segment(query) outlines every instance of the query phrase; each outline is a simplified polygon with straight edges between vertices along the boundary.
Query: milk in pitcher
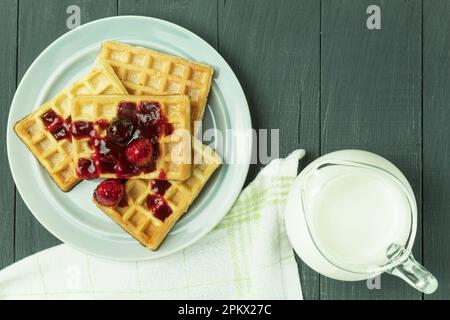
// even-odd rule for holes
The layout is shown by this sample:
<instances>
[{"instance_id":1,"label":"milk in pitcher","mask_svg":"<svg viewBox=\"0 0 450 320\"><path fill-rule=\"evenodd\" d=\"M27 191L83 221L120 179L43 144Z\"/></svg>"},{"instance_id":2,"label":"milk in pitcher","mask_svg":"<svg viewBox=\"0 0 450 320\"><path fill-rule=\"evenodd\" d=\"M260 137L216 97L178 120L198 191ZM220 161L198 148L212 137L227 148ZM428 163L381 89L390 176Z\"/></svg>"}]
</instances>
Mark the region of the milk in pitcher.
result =
<instances>
[{"instance_id":1,"label":"milk in pitcher","mask_svg":"<svg viewBox=\"0 0 450 320\"><path fill-rule=\"evenodd\" d=\"M310 189L309 213L319 247L335 262L355 268L361 269L382 265L386 262L386 251L390 244L397 243L401 245L407 242L410 233L412 220L410 205L401 185L388 176L377 174L370 170L364 168L337 166L328 166L320 170L320 174L313 178L319 187Z\"/></svg>"}]
</instances>

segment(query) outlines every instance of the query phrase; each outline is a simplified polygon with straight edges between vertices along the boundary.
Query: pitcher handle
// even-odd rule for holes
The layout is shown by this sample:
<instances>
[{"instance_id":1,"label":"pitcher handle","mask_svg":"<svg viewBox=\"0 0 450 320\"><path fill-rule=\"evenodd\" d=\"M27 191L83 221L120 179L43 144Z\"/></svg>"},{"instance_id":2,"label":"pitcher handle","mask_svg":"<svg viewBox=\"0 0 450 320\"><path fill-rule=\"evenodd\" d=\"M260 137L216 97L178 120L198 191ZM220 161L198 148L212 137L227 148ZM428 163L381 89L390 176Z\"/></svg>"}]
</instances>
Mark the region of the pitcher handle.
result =
<instances>
[{"instance_id":1,"label":"pitcher handle","mask_svg":"<svg viewBox=\"0 0 450 320\"><path fill-rule=\"evenodd\" d=\"M388 273L399 277L405 281L410 285L420 291L426 294L430 294L434 292L438 287L438 282L436 278L426 269L421 264L417 262L411 253L410 253L406 259L406 260L391 269L387 270ZM399 250L398 246L396 249Z\"/></svg>"}]
</instances>

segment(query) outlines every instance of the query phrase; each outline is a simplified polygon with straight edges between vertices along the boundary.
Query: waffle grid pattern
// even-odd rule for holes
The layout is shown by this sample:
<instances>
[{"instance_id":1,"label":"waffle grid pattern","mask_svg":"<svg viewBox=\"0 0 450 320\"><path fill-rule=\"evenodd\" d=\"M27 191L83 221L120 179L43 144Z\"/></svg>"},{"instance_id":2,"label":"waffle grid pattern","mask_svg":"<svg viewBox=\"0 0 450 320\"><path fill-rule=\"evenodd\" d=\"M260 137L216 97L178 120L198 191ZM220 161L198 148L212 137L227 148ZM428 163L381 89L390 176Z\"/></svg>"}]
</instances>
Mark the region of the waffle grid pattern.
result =
<instances>
[{"instance_id":1,"label":"waffle grid pattern","mask_svg":"<svg viewBox=\"0 0 450 320\"><path fill-rule=\"evenodd\" d=\"M198 163L193 165L193 172L191 177L184 181L171 181L172 184L165 194L164 198L172 209L172 213L164 222L154 217L152 213L146 206L146 200L148 195L152 193L150 181L140 179L128 180L125 184L125 190L128 202L126 206L112 208L102 206L94 201L99 208L142 244L152 250L156 250L162 242L172 227L187 210L203 188L214 171L218 168L221 163L221 159L212 149L198 141L194 141L193 146L196 159L203 159Z\"/></svg>"},{"instance_id":2,"label":"waffle grid pattern","mask_svg":"<svg viewBox=\"0 0 450 320\"><path fill-rule=\"evenodd\" d=\"M134 95L151 95L172 94L189 95L191 99L192 117L192 121L200 121L203 117L206 104L212 81L213 69L209 66L188 61L180 58L144 48L132 46L116 42L103 42L100 58L103 61L110 64L129 92Z\"/></svg>"},{"instance_id":3,"label":"waffle grid pattern","mask_svg":"<svg viewBox=\"0 0 450 320\"><path fill-rule=\"evenodd\" d=\"M75 169L72 159L73 150L71 141L67 139L56 140L50 132L45 129L41 116L51 109L65 120L71 115L71 100L78 96L87 94L92 95L127 94L126 90L114 73L110 66L99 62L86 77L76 82L40 107L23 119L17 122L15 126L15 132L41 164L62 191L68 191L80 181L75 175Z\"/></svg>"},{"instance_id":4,"label":"waffle grid pattern","mask_svg":"<svg viewBox=\"0 0 450 320\"><path fill-rule=\"evenodd\" d=\"M192 166L189 161L191 152L191 148L190 141L191 137L190 130L190 101L188 96L178 95L180 96L80 96L73 100L72 113L72 121L84 120L94 123L99 120L108 120L110 122L116 118L119 103L124 101L131 102L138 104L142 101L154 101L159 103L163 112L175 129L171 136L161 137L159 141L160 149L160 157L157 162L156 170L128 178L133 179L139 178L144 179L157 179L162 169L168 179L175 180L183 180L187 179L191 176ZM80 158L91 159L94 150L88 145L89 138L83 138L81 139L73 139L74 151L74 156L73 158L75 165ZM101 173L100 178L119 178L113 173ZM178 152L176 162L172 158L176 152ZM98 132L102 133L101 128L95 128Z\"/></svg>"}]
</instances>

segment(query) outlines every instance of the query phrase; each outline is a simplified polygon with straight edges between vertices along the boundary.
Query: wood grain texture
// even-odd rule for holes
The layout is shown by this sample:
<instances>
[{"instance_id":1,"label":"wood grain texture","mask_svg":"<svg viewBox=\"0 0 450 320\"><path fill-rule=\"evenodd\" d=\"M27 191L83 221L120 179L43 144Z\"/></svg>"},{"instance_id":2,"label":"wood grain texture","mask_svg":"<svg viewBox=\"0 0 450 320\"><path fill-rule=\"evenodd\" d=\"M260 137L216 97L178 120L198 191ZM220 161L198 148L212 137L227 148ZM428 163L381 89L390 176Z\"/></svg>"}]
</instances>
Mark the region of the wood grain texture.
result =
<instances>
[{"instance_id":1,"label":"wood grain texture","mask_svg":"<svg viewBox=\"0 0 450 320\"><path fill-rule=\"evenodd\" d=\"M385 0L376 2L381 8L381 30L368 30L366 26L366 8L375 1L360 0L334 1L322 0L321 115L322 127L321 150L323 154L339 149L352 148L363 149L380 154L395 163L409 180L415 193L419 207L418 228L414 249L415 258L421 261L421 178L422 172L421 141L422 137L421 118L421 1ZM380 290L367 290L366 282L348 283L335 281L324 277L321 280L321 299L421 299L421 294L399 279L386 275L382 275Z\"/></svg>"},{"instance_id":2,"label":"wood grain texture","mask_svg":"<svg viewBox=\"0 0 450 320\"><path fill-rule=\"evenodd\" d=\"M34 60L47 46L61 35L69 31L66 26L66 21L68 16L66 12L67 7L74 4L79 6L81 10L81 23L84 23L107 16L112 16L117 14L117 0L42 0L38 1L32 0L21 0L19 4L18 52L18 79L22 78L28 67ZM16 201L15 256L16 260L23 258L43 249L47 248L59 243L59 241L40 225L27 208L17 191L16 192Z\"/></svg>"},{"instance_id":3,"label":"wood grain texture","mask_svg":"<svg viewBox=\"0 0 450 320\"><path fill-rule=\"evenodd\" d=\"M14 192L15 188L8 165L6 146L6 134L7 122L10 105L16 86L16 61L17 45L16 41L17 25L17 0L8 0L2 3L2 10L0 10L0 34L3 44L0 48L0 68L1 72L0 77L0 128L3 128L0 132L0 173L2 184L0 191L0 253L0 269L10 264L14 261L14 206L15 196Z\"/></svg>"},{"instance_id":4,"label":"wood grain texture","mask_svg":"<svg viewBox=\"0 0 450 320\"><path fill-rule=\"evenodd\" d=\"M142 15L166 20L182 26L195 33L201 37L214 47L217 47L217 0L154 0L150 1L144 0L119 0L118 5L119 15Z\"/></svg>"},{"instance_id":5,"label":"wood grain texture","mask_svg":"<svg viewBox=\"0 0 450 320\"><path fill-rule=\"evenodd\" d=\"M423 191L423 204L424 264L436 277L439 282L439 289L432 295L424 297L428 299L449 299L450 293L450 250L448 249L450 241L450 168L449 164L450 152L449 138L450 134L450 115L449 110L450 93L449 89L450 77L450 38L449 34L450 26L450 2L442 0L436 1L425 0L423 4L423 35L424 39L423 48Z\"/></svg>"},{"instance_id":6,"label":"wood grain texture","mask_svg":"<svg viewBox=\"0 0 450 320\"><path fill-rule=\"evenodd\" d=\"M275 5L271 0L219 1L219 51L231 66L241 83L249 103L254 129L279 129L280 142L279 147L280 156L285 156L296 148L307 148L309 159L316 157L319 151L319 41L320 2L316 1L302 1L294 0L280 2ZM300 270L303 292L306 299L314 299L319 297L319 279L317 274L301 263ZM262 165L252 165L247 181L253 180Z\"/></svg>"}]
</instances>

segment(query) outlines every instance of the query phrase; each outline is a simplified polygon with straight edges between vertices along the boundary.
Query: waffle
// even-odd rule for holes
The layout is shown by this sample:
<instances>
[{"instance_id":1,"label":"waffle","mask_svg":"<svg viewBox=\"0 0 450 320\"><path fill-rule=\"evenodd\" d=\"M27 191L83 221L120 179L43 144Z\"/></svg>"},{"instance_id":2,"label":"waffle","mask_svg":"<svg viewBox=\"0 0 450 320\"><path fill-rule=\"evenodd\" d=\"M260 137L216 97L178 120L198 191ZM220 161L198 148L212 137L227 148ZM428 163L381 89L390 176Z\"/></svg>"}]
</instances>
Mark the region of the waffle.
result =
<instances>
[{"instance_id":1,"label":"waffle","mask_svg":"<svg viewBox=\"0 0 450 320\"><path fill-rule=\"evenodd\" d=\"M151 95L176 94L189 95L191 99L191 111L192 121L201 121L206 106L207 100L211 85L213 69L206 65L193 62L174 56L148 49L124 44L117 42L108 41L103 43L100 55L100 59L111 65L129 92L134 95Z\"/></svg>"},{"instance_id":2,"label":"waffle","mask_svg":"<svg viewBox=\"0 0 450 320\"><path fill-rule=\"evenodd\" d=\"M41 117L49 111L52 110L63 119L67 119L70 115L71 101L74 97L81 95L90 95L127 94L126 90L109 65L102 63L98 63L83 79L79 80L15 124L14 130L19 137L49 174L60 189L65 192L68 191L80 181L75 175L75 168L72 161L72 146L70 138L58 140L50 132L45 129L44 124Z\"/></svg>"},{"instance_id":3,"label":"waffle","mask_svg":"<svg viewBox=\"0 0 450 320\"><path fill-rule=\"evenodd\" d=\"M102 178L153 179L164 177L164 179L177 180L184 180L189 178L192 172L191 157L190 105L190 101L189 97L184 95L170 96L81 96L74 99L72 105L72 122L73 126L77 121L87 121L92 123L96 123L100 120L110 122L116 119L120 102L131 102L137 105L143 101L158 102L162 112L166 117L174 129L173 133L159 138L159 157L155 162L156 166L149 172L139 172L135 174L124 176L119 176L114 172L99 172L98 177ZM89 146L90 137L78 139L74 137L72 141L74 148L74 154L73 159L75 164L79 164L79 159L90 159L94 160L94 149ZM106 135L106 131L99 128L95 127L102 137Z\"/></svg>"},{"instance_id":4,"label":"waffle","mask_svg":"<svg viewBox=\"0 0 450 320\"><path fill-rule=\"evenodd\" d=\"M171 181L171 185L165 192L163 197L173 212L163 221L155 217L153 213L148 208L146 204L147 197L151 194L155 194L152 190L151 183L147 180L138 179L126 181L125 185L126 203L112 208L103 206L93 200L96 205L106 214L143 245L152 250L156 250L164 239L172 227L187 210L204 186L214 171L219 167L221 160L219 156L210 148L202 144L198 140L193 143L194 153L198 159L202 159L204 161L198 161L194 164L192 177L185 181Z\"/></svg>"}]
</instances>

